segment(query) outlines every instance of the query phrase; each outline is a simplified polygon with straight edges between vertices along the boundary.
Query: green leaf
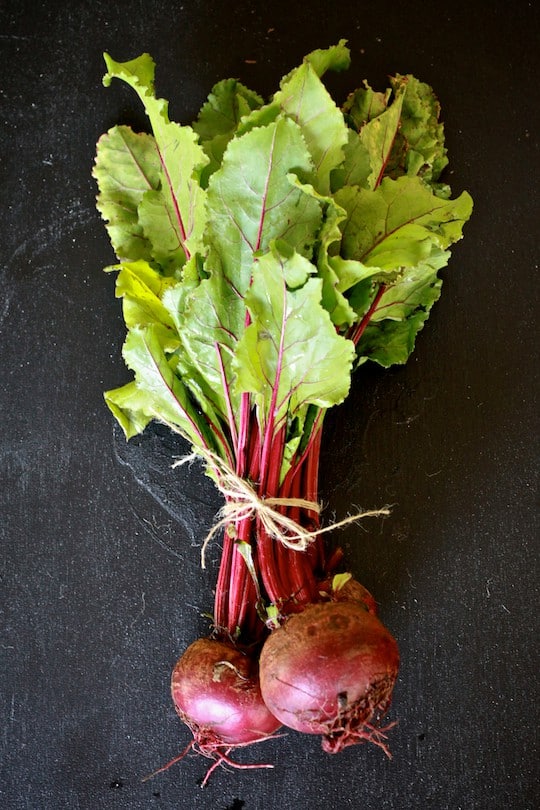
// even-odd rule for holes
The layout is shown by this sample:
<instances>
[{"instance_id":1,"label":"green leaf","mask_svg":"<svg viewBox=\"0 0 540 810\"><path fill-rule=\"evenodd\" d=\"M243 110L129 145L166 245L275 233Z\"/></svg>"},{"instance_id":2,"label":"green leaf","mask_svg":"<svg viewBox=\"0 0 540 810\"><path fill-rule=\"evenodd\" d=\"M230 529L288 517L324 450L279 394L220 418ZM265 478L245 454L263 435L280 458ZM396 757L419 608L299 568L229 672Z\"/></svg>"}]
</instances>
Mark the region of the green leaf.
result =
<instances>
[{"instance_id":1,"label":"green leaf","mask_svg":"<svg viewBox=\"0 0 540 810\"><path fill-rule=\"evenodd\" d=\"M122 428L127 439L142 433L154 416L148 402L148 395L137 387L134 380L124 386L105 392L104 397L107 405Z\"/></svg>"},{"instance_id":2,"label":"green leaf","mask_svg":"<svg viewBox=\"0 0 540 810\"><path fill-rule=\"evenodd\" d=\"M359 137L369 156L371 170L366 183L368 188L375 189L381 182L391 154L399 130L404 93L401 88L392 102L385 111L365 124L361 129Z\"/></svg>"},{"instance_id":3,"label":"green leaf","mask_svg":"<svg viewBox=\"0 0 540 810\"><path fill-rule=\"evenodd\" d=\"M346 258L356 259L367 265L393 271L401 267L414 266L429 256L433 247L444 249L462 237L462 228L472 212L472 200L465 191L455 200L444 200L434 194L424 182L416 177L402 177L395 180L385 178L377 189L371 190L349 187L339 190L335 196L336 201L347 211L347 218L341 225L343 234L342 255Z\"/></svg>"},{"instance_id":4,"label":"green leaf","mask_svg":"<svg viewBox=\"0 0 540 810\"><path fill-rule=\"evenodd\" d=\"M362 87L358 88L352 93L349 96L343 107L348 123L358 132L362 129L364 125L383 113L387 108L390 95L390 89L383 93L374 91L366 81Z\"/></svg>"},{"instance_id":5,"label":"green leaf","mask_svg":"<svg viewBox=\"0 0 540 810\"><path fill-rule=\"evenodd\" d=\"M257 94L246 87L236 79L227 79L216 84L213 88L201 110L197 119L193 124L194 131L198 134L200 142L209 158L209 163L204 172L204 176L201 180L202 185L206 186L210 175L221 165L224 152L228 143L235 134L242 119L263 106L263 99Z\"/></svg>"},{"instance_id":6,"label":"green leaf","mask_svg":"<svg viewBox=\"0 0 540 810\"><path fill-rule=\"evenodd\" d=\"M329 313L336 326L349 325L354 321L354 312L351 308L346 298L342 295L339 275L334 268L332 258L330 254L332 250L336 249L341 240L342 236L339 225L346 216L346 211L337 204L332 196L321 195L310 183L302 183L296 178L293 183L306 194L319 202L324 213L315 248L315 259L317 267L317 272L322 281L322 305Z\"/></svg>"},{"instance_id":7,"label":"green leaf","mask_svg":"<svg viewBox=\"0 0 540 810\"><path fill-rule=\"evenodd\" d=\"M276 428L305 409L310 403L325 408L340 403L348 393L354 348L351 342L338 335L328 314L321 304L321 279L308 277L303 286L292 290L288 288L288 259L281 257L274 251L261 257L246 299L252 321L239 342L236 357L239 390L252 393L266 421L275 419Z\"/></svg>"},{"instance_id":8,"label":"green leaf","mask_svg":"<svg viewBox=\"0 0 540 810\"><path fill-rule=\"evenodd\" d=\"M199 136L201 142L210 141L217 136L224 135L232 138L242 117L263 105L263 98L235 79L226 79L217 83L213 88L193 125L193 129Z\"/></svg>"},{"instance_id":9,"label":"green leaf","mask_svg":"<svg viewBox=\"0 0 540 810\"><path fill-rule=\"evenodd\" d=\"M138 209L139 221L151 244L151 257L165 275L173 275L183 267L186 260L186 244L179 235L175 207L172 198L161 190L155 191L148 191L143 197Z\"/></svg>"},{"instance_id":10,"label":"green leaf","mask_svg":"<svg viewBox=\"0 0 540 810\"><path fill-rule=\"evenodd\" d=\"M134 261L140 259L150 260L152 256L151 246L138 219L137 209L145 192L158 187L160 180L160 162L154 138L147 134L135 134L128 126L115 126L98 140L96 158L92 173L98 184L97 208L106 222L106 226L114 251L119 259Z\"/></svg>"},{"instance_id":11,"label":"green leaf","mask_svg":"<svg viewBox=\"0 0 540 810\"><path fill-rule=\"evenodd\" d=\"M118 273L116 284L116 297L124 299L125 308L124 313L125 322L128 327L153 323L160 323L170 327L174 327L174 323L168 311L161 301L163 295L166 290L177 283L175 279L163 276L155 270L146 262L141 260L137 262L125 262L117 267Z\"/></svg>"},{"instance_id":12,"label":"green leaf","mask_svg":"<svg viewBox=\"0 0 540 810\"><path fill-rule=\"evenodd\" d=\"M437 181L442 171L448 162L447 153L444 143L444 126L439 120L441 106L432 89L428 84L421 82L410 74L406 75L398 74L390 80L395 94L405 89L401 119L400 131L396 141L390 167L394 176L401 172L411 175L421 175L426 182L432 184Z\"/></svg>"},{"instance_id":13,"label":"green leaf","mask_svg":"<svg viewBox=\"0 0 540 810\"><path fill-rule=\"evenodd\" d=\"M103 80L105 85L109 85L114 77L124 81L136 91L144 105L151 124L162 167L159 192L163 198L160 206L155 194L151 198L153 207L152 214L145 214L146 235L152 244L153 251L162 251L163 232L172 231L166 235L166 251L170 255L170 244L179 245L180 253L176 258L183 262L202 249L202 237L205 225L204 191L199 182L201 172L208 160L192 128L170 122L168 115L168 104L165 100L156 98L154 94L154 63L148 53L128 62L118 63L105 54L108 71Z\"/></svg>"},{"instance_id":14,"label":"green leaf","mask_svg":"<svg viewBox=\"0 0 540 810\"><path fill-rule=\"evenodd\" d=\"M239 397L236 393L234 386L236 375L233 365L234 356L238 340L244 329L246 313L245 304L221 275L215 274L202 281L186 300L184 310L180 322L180 333L184 350L188 359L189 377L186 381L189 386L196 385L202 395L225 421L234 420L239 410Z\"/></svg>"},{"instance_id":15,"label":"green leaf","mask_svg":"<svg viewBox=\"0 0 540 810\"><path fill-rule=\"evenodd\" d=\"M368 118L359 128L358 134L353 130L349 130L349 138L345 150L345 158L342 166L332 176L333 188L336 189L345 185L358 185L370 189L376 188L382 180L392 153L399 128L404 92L403 88L397 91L392 103L386 106L375 114L373 110L363 112ZM384 96L384 102L388 102L388 97ZM368 89L363 92L368 96Z\"/></svg>"},{"instance_id":16,"label":"green leaf","mask_svg":"<svg viewBox=\"0 0 540 810\"><path fill-rule=\"evenodd\" d=\"M332 579L331 590L334 593L340 590L352 579L352 574L349 572L343 573L335 574Z\"/></svg>"},{"instance_id":17,"label":"green leaf","mask_svg":"<svg viewBox=\"0 0 540 810\"><path fill-rule=\"evenodd\" d=\"M343 164L335 169L331 175L331 182L332 190L334 191L345 186L356 186L369 187L368 180L372 172L372 168L369 151L357 132L352 129L348 129L348 139L343 148Z\"/></svg>"},{"instance_id":18,"label":"green leaf","mask_svg":"<svg viewBox=\"0 0 540 810\"><path fill-rule=\"evenodd\" d=\"M316 49L307 54L304 58L303 63L309 63L317 75L321 77L329 70L340 72L349 68L350 64L350 51L346 44L347 39L340 39L338 44L325 49ZM297 69L296 68L284 78L285 83Z\"/></svg>"},{"instance_id":19,"label":"green leaf","mask_svg":"<svg viewBox=\"0 0 540 810\"><path fill-rule=\"evenodd\" d=\"M293 186L288 176L289 172L309 174L312 166L300 129L292 120L281 117L266 127L254 129L231 141L226 151L221 168L210 177L207 200L208 221L206 238L209 248L208 266L212 271L222 273L240 296L244 295L250 283L255 253L267 251L272 240L281 239L303 255L310 255L322 213L318 203Z\"/></svg>"},{"instance_id":20,"label":"green leaf","mask_svg":"<svg viewBox=\"0 0 540 810\"><path fill-rule=\"evenodd\" d=\"M375 325L370 325L366 329L358 346L359 362L363 362L368 359L375 362L384 367L389 367L395 364L404 364L414 349L416 336L423 326L428 316L427 312L420 310L404 321L397 321L385 320Z\"/></svg>"},{"instance_id":21,"label":"green leaf","mask_svg":"<svg viewBox=\"0 0 540 810\"><path fill-rule=\"evenodd\" d=\"M437 254L443 261L423 263L409 270L401 279L390 286L383 295L377 308L370 322L374 324L382 320L405 320L413 314L418 309L428 312L440 295L441 281L437 276L438 269L446 264L449 252L442 252Z\"/></svg>"},{"instance_id":22,"label":"green leaf","mask_svg":"<svg viewBox=\"0 0 540 810\"><path fill-rule=\"evenodd\" d=\"M203 419L194 408L184 384L176 377L159 340L158 334L153 326L131 328L127 336L123 349L123 356L127 366L135 373L135 381L138 389L146 395L146 411L154 418L167 424L177 430L197 447L211 447L213 443Z\"/></svg>"},{"instance_id":23,"label":"green leaf","mask_svg":"<svg viewBox=\"0 0 540 810\"><path fill-rule=\"evenodd\" d=\"M314 187L324 195L330 191L330 173L343 162L343 148L348 139L348 133L341 110L336 105L320 79L317 70L322 68L324 51L314 62L309 57L281 83L281 89L274 95L274 103L278 103L282 111L289 116L300 126L315 167ZM331 62L330 55L326 59Z\"/></svg>"},{"instance_id":24,"label":"green leaf","mask_svg":"<svg viewBox=\"0 0 540 810\"><path fill-rule=\"evenodd\" d=\"M435 248L428 260L413 268L406 270L401 277L386 289L380 300L379 304L361 338L357 348L359 363L369 359L385 367L395 364L404 364L414 348L417 334L423 327L433 305L440 297L442 282L438 277L438 271L447 264L450 255L448 251L442 251Z\"/></svg>"}]
</instances>

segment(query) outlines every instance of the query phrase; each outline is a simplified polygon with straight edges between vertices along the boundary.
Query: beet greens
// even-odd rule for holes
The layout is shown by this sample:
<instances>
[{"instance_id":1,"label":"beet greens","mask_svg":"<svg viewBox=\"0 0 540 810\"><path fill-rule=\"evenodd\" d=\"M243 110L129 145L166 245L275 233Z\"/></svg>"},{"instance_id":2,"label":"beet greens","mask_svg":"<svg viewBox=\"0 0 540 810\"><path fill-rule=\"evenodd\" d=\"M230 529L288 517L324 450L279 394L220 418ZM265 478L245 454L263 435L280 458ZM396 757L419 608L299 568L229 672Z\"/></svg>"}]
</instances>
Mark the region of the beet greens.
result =
<instances>
[{"instance_id":1,"label":"beet greens","mask_svg":"<svg viewBox=\"0 0 540 810\"><path fill-rule=\"evenodd\" d=\"M152 135L117 125L99 139L94 173L99 189L97 202L119 263L112 266L128 332L122 354L134 380L104 395L128 440L155 419L185 437L224 496L223 545L215 595L213 639L256 661L262 644L287 629L289 617L319 603L356 605L354 627L375 624L373 597L335 577L341 552L328 555L323 542L318 502L318 467L324 417L328 409L343 402L349 392L353 370L369 360L385 367L406 361L440 291L439 271L448 263L450 246L460 238L473 204L466 191L454 199L440 176L447 162L439 105L430 87L410 75L396 75L385 92L375 92L366 82L338 107L321 81L326 71L348 68L350 52L344 43L311 53L281 81L279 89L268 102L233 78L216 84L192 127L170 122L167 102L155 96L153 59L147 54L121 64L106 56L105 85L118 77L137 91L148 116ZM389 692L366 712L351 708L346 733L326 705L324 722L312 726L330 752L371 737L389 703L397 668L397 647L386 677ZM261 737L258 729L218 731L219 724L191 718L175 699L180 714L190 727L199 750L217 762L228 761L231 748ZM180 661L173 678L173 693L192 694ZM338 721L346 701L342 693L330 698ZM280 725L269 717L264 733ZM297 718L292 728L310 729Z\"/></svg>"}]
</instances>

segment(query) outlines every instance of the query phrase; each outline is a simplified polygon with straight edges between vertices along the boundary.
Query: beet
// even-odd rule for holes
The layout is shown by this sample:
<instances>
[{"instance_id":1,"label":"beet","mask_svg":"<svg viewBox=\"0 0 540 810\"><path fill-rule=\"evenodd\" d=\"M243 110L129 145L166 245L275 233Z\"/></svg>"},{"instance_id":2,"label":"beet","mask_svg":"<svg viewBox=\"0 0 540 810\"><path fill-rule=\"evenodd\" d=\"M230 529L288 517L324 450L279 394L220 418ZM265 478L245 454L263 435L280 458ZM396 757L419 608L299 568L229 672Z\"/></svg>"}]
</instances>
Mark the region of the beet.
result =
<instances>
[{"instance_id":1,"label":"beet","mask_svg":"<svg viewBox=\"0 0 540 810\"><path fill-rule=\"evenodd\" d=\"M272 633L263 646L260 659L260 679L262 696L273 715L285 725L300 732L322 735L323 750L335 754L347 746L366 741L374 742L389 753L384 741L386 728L380 728L380 722L389 707L399 665L399 653L395 639L375 615L358 602L341 601L312 604L302 612L290 616L283 625Z\"/></svg>"},{"instance_id":2,"label":"beet","mask_svg":"<svg viewBox=\"0 0 540 810\"><path fill-rule=\"evenodd\" d=\"M176 664L172 673L171 686L172 697L177 713L192 731L199 750L206 755L222 747L229 748L261 740L274 733L281 724L270 712L262 700L259 684L257 660L227 642L203 638L190 645Z\"/></svg>"},{"instance_id":3,"label":"beet","mask_svg":"<svg viewBox=\"0 0 540 810\"><path fill-rule=\"evenodd\" d=\"M359 582L352 577L350 578L334 590L333 585L332 578L322 583L319 591L327 594L332 601L341 602L356 602L360 604L369 612L375 615L378 613L376 601L372 594Z\"/></svg>"}]
</instances>

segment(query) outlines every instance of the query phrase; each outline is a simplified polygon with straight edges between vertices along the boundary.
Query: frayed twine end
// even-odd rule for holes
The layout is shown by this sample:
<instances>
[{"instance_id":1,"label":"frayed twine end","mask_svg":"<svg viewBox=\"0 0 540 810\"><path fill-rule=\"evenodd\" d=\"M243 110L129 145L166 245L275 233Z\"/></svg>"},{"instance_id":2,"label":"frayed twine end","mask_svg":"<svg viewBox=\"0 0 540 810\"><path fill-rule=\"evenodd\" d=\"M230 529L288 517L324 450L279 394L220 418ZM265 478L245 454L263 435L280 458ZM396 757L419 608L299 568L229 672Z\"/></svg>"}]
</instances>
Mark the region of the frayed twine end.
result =
<instances>
[{"instance_id":1,"label":"frayed twine end","mask_svg":"<svg viewBox=\"0 0 540 810\"><path fill-rule=\"evenodd\" d=\"M288 548L298 551L305 551L316 538L325 533L348 526L365 518L387 516L391 513L389 507L358 512L325 527L313 530L305 529L296 521L279 511L280 507L290 508L294 507L320 514L321 506L317 502L301 498L260 497L251 483L238 475L216 454L206 450L190 454L176 461L172 467L180 466L200 458L206 462L220 491L225 499L225 503L218 513L218 519L204 539L201 551L202 568L205 568L205 556L207 547L216 534L230 526L245 519L257 519L268 534Z\"/></svg>"}]
</instances>

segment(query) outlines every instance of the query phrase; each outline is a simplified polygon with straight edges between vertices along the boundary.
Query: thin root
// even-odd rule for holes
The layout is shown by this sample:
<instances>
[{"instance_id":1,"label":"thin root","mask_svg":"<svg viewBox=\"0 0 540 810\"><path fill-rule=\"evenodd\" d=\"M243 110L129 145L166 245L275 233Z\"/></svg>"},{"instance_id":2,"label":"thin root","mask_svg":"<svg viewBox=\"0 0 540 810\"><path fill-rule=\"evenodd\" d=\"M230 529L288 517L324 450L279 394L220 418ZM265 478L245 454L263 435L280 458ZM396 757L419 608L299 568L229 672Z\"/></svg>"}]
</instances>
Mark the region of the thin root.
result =
<instances>
[{"instance_id":1,"label":"thin root","mask_svg":"<svg viewBox=\"0 0 540 810\"><path fill-rule=\"evenodd\" d=\"M210 759L215 760L208 770L200 786L205 786L213 772L219 767L228 766L238 770L265 769L271 769L275 765L268 763L239 763L229 757L231 751L270 739L275 739L283 735L274 734L262 737L253 741L226 746L221 742L199 742L195 736L180 754L161 767L146 776L141 780L144 782L165 771L183 759L191 751Z\"/></svg>"},{"instance_id":2,"label":"thin root","mask_svg":"<svg viewBox=\"0 0 540 810\"><path fill-rule=\"evenodd\" d=\"M397 725L397 721L394 721L383 727L378 727L366 722L360 726L354 728L346 727L340 730L342 733L335 735L335 733L329 734L324 737L322 745L324 750L328 753L338 753L345 748L349 746L365 742L369 742L374 744L381 748L387 757L391 759L392 755L385 741L387 738L387 732Z\"/></svg>"}]
</instances>

